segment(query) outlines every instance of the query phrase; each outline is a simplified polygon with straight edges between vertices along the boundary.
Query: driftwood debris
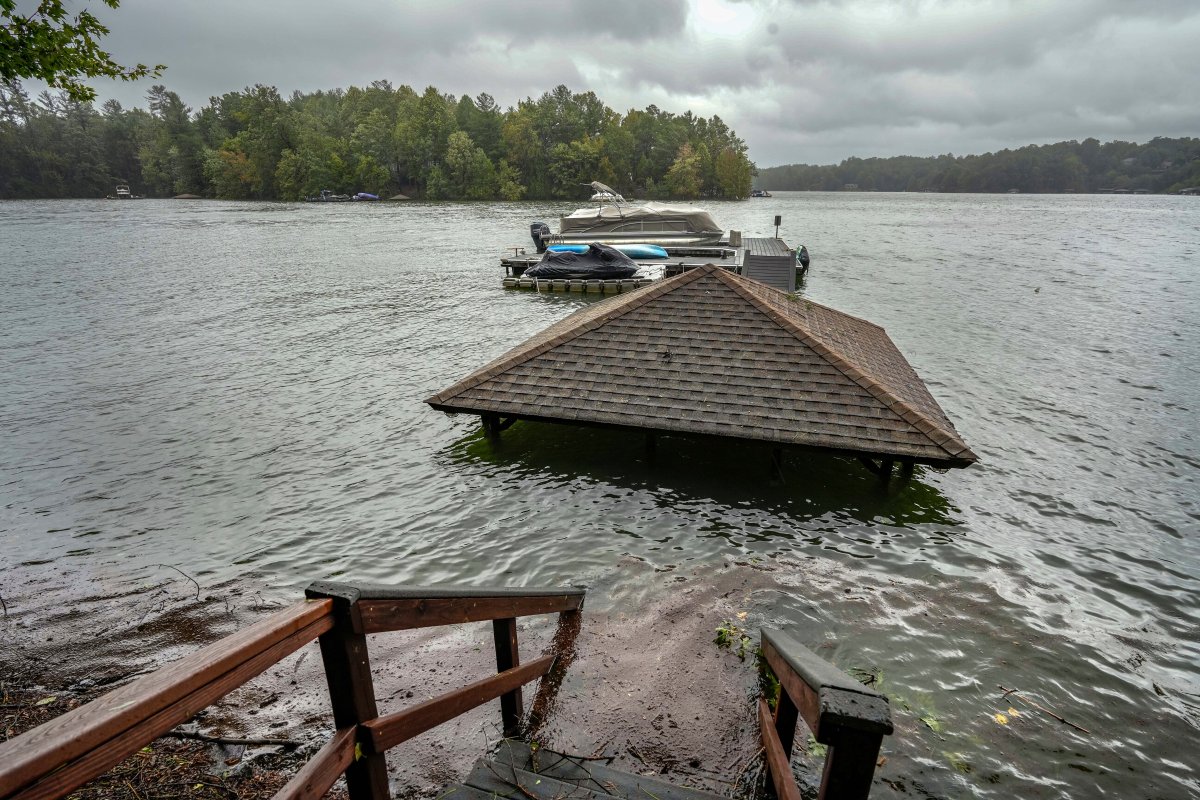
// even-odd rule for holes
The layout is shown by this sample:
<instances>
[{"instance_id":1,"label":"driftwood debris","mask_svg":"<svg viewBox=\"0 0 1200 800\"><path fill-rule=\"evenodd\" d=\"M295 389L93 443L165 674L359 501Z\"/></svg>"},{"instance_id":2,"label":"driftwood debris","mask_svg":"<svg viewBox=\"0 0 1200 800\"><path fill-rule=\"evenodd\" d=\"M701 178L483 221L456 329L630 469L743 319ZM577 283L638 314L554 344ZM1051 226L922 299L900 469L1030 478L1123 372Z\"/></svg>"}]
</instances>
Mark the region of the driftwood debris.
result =
<instances>
[{"instance_id":1,"label":"driftwood debris","mask_svg":"<svg viewBox=\"0 0 1200 800\"><path fill-rule=\"evenodd\" d=\"M1091 731L1081 726L1071 722L1056 713L1034 701L1022 696L1017 689L1008 689L1002 685L997 685L1004 693L1003 698L1011 696L1055 719L1083 733L1091 735Z\"/></svg>"},{"instance_id":2,"label":"driftwood debris","mask_svg":"<svg viewBox=\"0 0 1200 800\"><path fill-rule=\"evenodd\" d=\"M162 737L174 738L184 740L194 740L206 743L235 746L280 746L289 749L294 749L300 747L302 743L294 740L274 738L242 738L213 736L191 731L177 730L165 732Z\"/></svg>"}]
</instances>

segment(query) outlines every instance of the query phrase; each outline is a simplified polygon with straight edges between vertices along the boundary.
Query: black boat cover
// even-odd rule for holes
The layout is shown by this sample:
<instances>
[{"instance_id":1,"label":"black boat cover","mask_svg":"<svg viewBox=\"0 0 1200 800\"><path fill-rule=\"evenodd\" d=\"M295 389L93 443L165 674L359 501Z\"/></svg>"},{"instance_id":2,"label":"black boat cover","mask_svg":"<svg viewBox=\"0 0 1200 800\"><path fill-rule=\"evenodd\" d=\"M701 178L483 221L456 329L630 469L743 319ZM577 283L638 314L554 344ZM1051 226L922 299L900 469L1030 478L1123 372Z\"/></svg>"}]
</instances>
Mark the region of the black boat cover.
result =
<instances>
[{"instance_id":1,"label":"black boat cover","mask_svg":"<svg viewBox=\"0 0 1200 800\"><path fill-rule=\"evenodd\" d=\"M632 277L640 266L629 257L615 248L597 243L590 243L586 252L578 253L567 251L547 251L537 265L525 271L523 276L535 278L615 279Z\"/></svg>"}]
</instances>

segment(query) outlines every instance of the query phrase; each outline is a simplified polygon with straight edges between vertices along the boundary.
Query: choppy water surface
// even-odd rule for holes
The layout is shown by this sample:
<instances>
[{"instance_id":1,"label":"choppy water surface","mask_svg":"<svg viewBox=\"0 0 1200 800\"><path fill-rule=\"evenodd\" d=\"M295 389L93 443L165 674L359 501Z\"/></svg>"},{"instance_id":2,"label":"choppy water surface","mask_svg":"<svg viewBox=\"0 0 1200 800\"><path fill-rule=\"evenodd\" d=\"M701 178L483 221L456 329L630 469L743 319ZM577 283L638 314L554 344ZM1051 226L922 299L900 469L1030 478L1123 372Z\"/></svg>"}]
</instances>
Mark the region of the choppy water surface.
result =
<instances>
[{"instance_id":1,"label":"choppy water surface","mask_svg":"<svg viewBox=\"0 0 1200 800\"><path fill-rule=\"evenodd\" d=\"M585 302L581 298L502 291L496 257L504 245L525 243L530 220L554 220L569 204L378 204L322 206L175 202L7 202L0 205L0 583L14 619L37 592L128 591L175 564L208 584L234 580L256 590L290 594L313 578L343 575L383 581L591 585L590 608L629 612L670 588L674 571L775 568L779 587L748 596L746 626L782 625L842 665L876 673L897 712L880 796L1183 797L1200 792L1196 745L1200 716L1198 475L1200 202L1195 198L780 194L776 198L711 206L715 218L750 235L770 234L772 214L784 215L783 238L808 245L814 260L804 295L884 325L982 460L967 471L927 472L887 493L853 461L791 454L785 486L770 486L764 449L665 440L648 466L639 436L519 423L495 449L479 436L476 419L433 413L421 400ZM1020 689L1090 731L1086 735L1002 697L998 685ZM661 585L646 587L637 560L664 574Z\"/></svg>"}]
</instances>

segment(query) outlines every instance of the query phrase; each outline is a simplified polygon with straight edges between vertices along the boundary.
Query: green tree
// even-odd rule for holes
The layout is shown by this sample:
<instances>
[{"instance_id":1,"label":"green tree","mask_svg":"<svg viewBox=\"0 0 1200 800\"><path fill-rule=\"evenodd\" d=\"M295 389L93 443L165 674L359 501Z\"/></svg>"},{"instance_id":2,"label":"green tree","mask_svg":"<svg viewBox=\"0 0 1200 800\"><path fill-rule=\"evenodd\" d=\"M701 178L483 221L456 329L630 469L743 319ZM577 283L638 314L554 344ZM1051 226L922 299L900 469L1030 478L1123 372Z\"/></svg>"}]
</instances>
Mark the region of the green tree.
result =
<instances>
[{"instance_id":1,"label":"green tree","mask_svg":"<svg viewBox=\"0 0 1200 800\"><path fill-rule=\"evenodd\" d=\"M450 135L444 163L444 172L447 196L454 198L483 199L494 197L496 190L496 179L494 166L482 148L477 147L465 131L456 131Z\"/></svg>"},{"instance_id":2,"label":"green tree","mask_svg":"<svg viewBox=\"0 0 1200 800\"><path fill-rule=\"evenodd\" d=\"M447 150L450 134L457 129L453 99L439 93L435 87L430 86L410 108L402 110L396 126L395 138L401 166L401 174L421 188L427 188L432 168L439 165Z\"/></svg>"},{"instance_id":3,"label":"green tree","mask_svg":"<svg viewBox=\"0 0 1200 800\"><path fill-rule=\"evenodd\" d=\"M578 198L584 191L583 187L588 185L598 175L600 160L600 142L594 138L589 138L554 145L549 154L549 170L552 181L552 195L557 198L564 199Z\"/></svg>"},{"instance_id":4,"label":"green tree","mask_svg":"<svg viewBox=\"0 0 1200 800\"><path fill-rule=\"evenodd\" d=\"M514 201L522 199L526 191L526 187L520 182L520 176L517 170L509 165L507 161L502 159L499 163L496 170L497 188L497 195L504 200Z\"/></svg>"},{"instance_id":5,"label":"green tree","mask_svg":"<svg viewBox=\"0 0 1200 800\"><path fill-rule=\"evenodd\" d=\"M292 149L285 149L281 154L276 169L275 181L279 193L280 199L293 201L303 199L306 193L307 171L304 160Z\"/></svg>"},{"instance_id":6,"label":"green tree","mask_svg":"<svg viewBox=\"0 0 1200 800\"><path fill-rule=\"evenodd\" d=\"M717 157L715 167L716 190L718 195L725 198L738 199L747 197L752 187L752 172L753 168L749 161L730 147L725 147Z\"/></svg>"},{"instance_id":7,"label":"green tree","mask_svg":"<svg viewBox=\"0 0 1200 800\"><path fill-rule=\"evenodd\" d=\"M476 145L481 148L490 159L495 160L502 156L502 131L503 116L493 97L486 93L481 93L475 100L464 94L459 101L455 111L458 128L468 134Z\"/></svg>"},{"instance_id":8,"label":"green tree","mask_svg":"<svg viewBox=\"0 0 1200 800\"><path fill-rule=\"evenodd\" d=\"M152 120L139 152L142 179L146 193L158 196L166 196L183 193L202 193L205 189L203 143L191 120L191 111L174 92L170 92L163 85L154 85L147 96Z\"/></svg>"},{"instance_id":9,"label":"green tree","mask_svg":"<svg viewBox=\"0 0 1200 800\"><path fill-rule=\"evenodd\" d=\"M667 190L670 197L675 198L694 198L699 196L702 186L701 158L689 143L684 143L679 149L675 160L667 171L666 178Z\"/></svg>"},{"instance_id":10,"label":"green tree","mask_svg":"<svg viewBox=\"0 0 1200 800\"><path fill-rule=\"evenodd\" d=\"M0 0L0 80L35 78L64 91L75 102L89 102L95 99L96 91L82 82L84 78L104 77L129 81L149 76L158 77L166 67L160 64L152 68L140 63L130 69L114 61L109 53L101 49L99 40L110 31L97 18L85 9L73 17L65 10L62 0L41 0L30 14L17 13L16 0ZM101 0L112 9L119 7L119 0Z\"/></svg>"},{"instance_id":11,"label":"green tree","mask_svg":"<svg viewBox=\"0 0 1200 800\"><path fill-rule=\"evenodd\" d=\"M548 192L545 152L534 128L531 116L526 105L521 103L518 108L507 115L502 127L502 138L507 161L517 173L519 180L533 196L545 196Z\"/></svg>"}]
</instances>

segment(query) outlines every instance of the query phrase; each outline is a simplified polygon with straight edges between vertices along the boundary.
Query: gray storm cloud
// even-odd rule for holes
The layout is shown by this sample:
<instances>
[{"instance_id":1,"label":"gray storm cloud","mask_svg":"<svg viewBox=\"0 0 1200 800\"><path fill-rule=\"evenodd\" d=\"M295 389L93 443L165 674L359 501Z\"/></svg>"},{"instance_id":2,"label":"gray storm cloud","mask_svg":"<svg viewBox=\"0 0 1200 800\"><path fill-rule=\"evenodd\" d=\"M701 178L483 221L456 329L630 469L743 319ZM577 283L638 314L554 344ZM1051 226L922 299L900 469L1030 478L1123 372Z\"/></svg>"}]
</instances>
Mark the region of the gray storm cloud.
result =
<instances>
[{"instance_id":1,"label":"gray storm cloud","mask_svg":"<svg viewBox=\"0 0 1200 800\"><path fill-rule=\"evenodd\" d=\"M284 93L360 85L379 79L460 94L487 91L505 106L563 83L576 91L591 89L617 111L654 104L665 110L720 116L749 143L752 157L761 166L798 162L831 163L847 157L976 152L1069 139L1200 135L1200 2L1181 0L1142 3L1123 0L747 0L517 2L401 2L375 0L342 5L312 0L193 3L126 0L117 11L93 9L113 30L106 43L119 60L168 64L162 82L197 108L213 95L264 82ZM140 106L149 82L136 85L97 83L101 96Z\"/></svg>"}]
</instances>

